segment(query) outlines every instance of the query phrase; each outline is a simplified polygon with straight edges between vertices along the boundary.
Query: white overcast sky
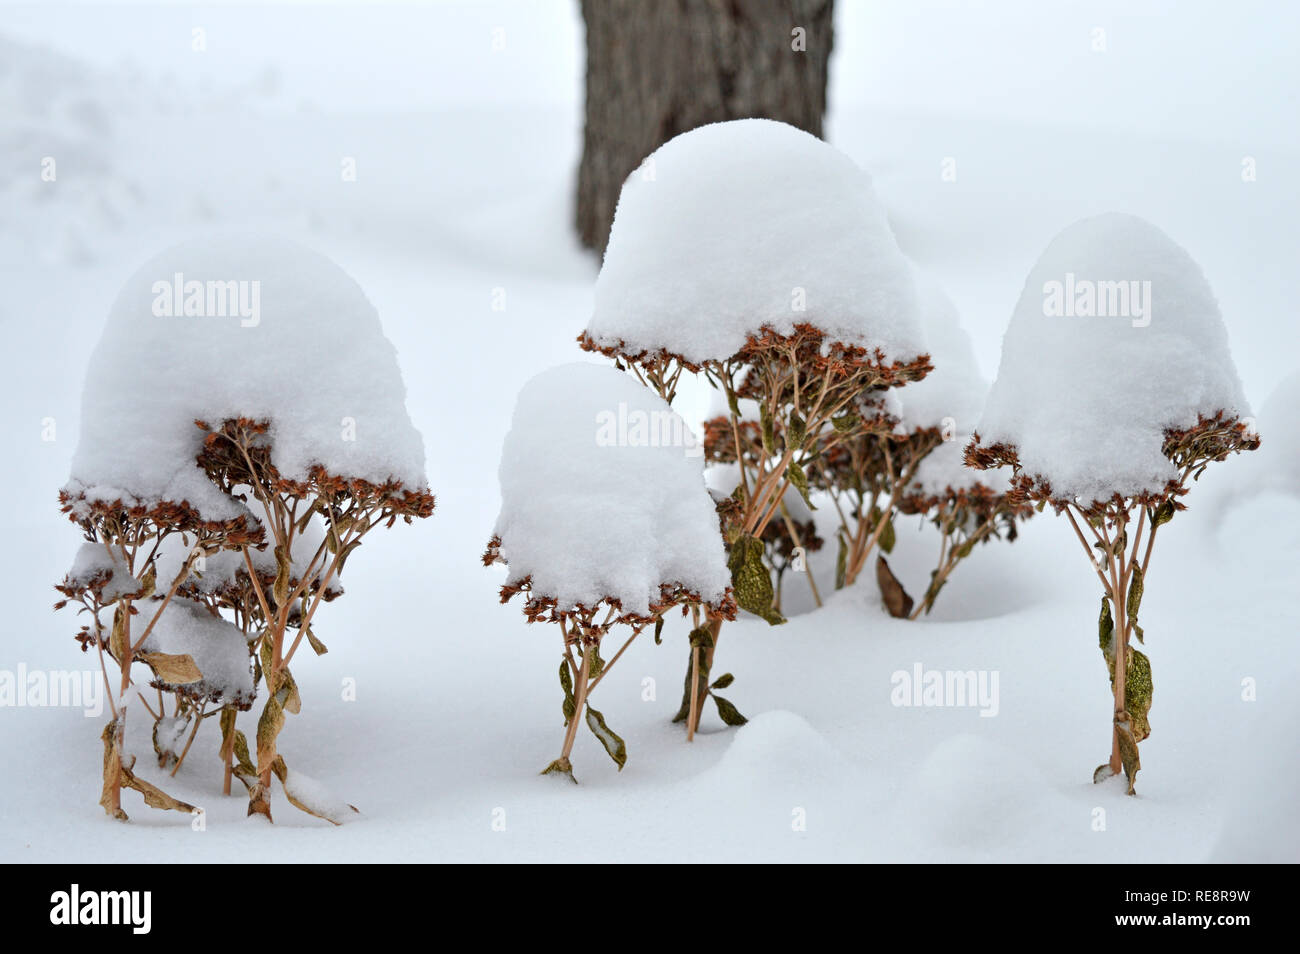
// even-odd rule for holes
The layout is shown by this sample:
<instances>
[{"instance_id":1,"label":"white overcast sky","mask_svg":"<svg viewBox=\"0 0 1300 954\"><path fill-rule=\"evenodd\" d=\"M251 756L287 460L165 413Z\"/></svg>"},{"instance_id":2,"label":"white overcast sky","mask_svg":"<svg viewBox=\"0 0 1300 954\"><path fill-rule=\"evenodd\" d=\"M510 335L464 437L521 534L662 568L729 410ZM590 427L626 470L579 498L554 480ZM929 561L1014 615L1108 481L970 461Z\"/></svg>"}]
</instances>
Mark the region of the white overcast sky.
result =
<instances>
[{"instance_id":1,"label":"white overcast sky","mask_svg":"<svg viewBox=\"0 0 1300 954\"><path fill-rule=\"evenodd\" d=\"M1300 2L1293 0L866 0L837 0L831 108L854 105L1138 129L1203 139L1297 144L1300 94ZM309 101L324 110L412 109L461 103L577 103L581 97L583 36L576 0L480 0L415 4L215 4L15 3L0 1L0 34L42 44L105 66L131 62L149 74L215 85L246 82L274 63L281 75L287 104ZM196 55L190 47L193 27L206 30L207 51ZM1106 52L1092 51L1093 30L1105 30ZM496 28L504 29L505 51L492 52Z\"/></svg>"}]
</instances>

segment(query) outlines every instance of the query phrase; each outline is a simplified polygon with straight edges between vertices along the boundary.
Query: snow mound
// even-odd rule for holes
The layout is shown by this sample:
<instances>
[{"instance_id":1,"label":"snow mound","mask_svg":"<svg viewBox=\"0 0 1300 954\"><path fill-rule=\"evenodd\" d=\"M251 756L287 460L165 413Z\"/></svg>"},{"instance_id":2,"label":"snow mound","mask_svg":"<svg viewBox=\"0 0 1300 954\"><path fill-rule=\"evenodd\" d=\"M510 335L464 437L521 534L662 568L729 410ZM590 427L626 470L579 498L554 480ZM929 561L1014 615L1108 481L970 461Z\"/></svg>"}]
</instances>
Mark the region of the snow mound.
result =
<instances>
[{"instance_id":1,"label":"snow mound","mask_svg":"<svg viewBox=\"0 0 1300 954\"><path fill-rule=\"evenodd\" d=\"M1049 480L1056 494L1091 501L1161 489L1177 472L1160 451L1165 428L1194 426L1199 415L1223 410L1234 416L1249 416L1218 305L1203 273L1187 252L1156 227L1135 216L1112 213L1078 221L1056 236L1031 271L1004 338L1000 368L978 428L984 446L1004 442L1016 447L1025 472Z\"/></svg>"},{"instance_id":2,"label":"snow mound","mask_svg":"<svg viewBox=\"0 0 1300 954\"><path fill-rule=\"evenodd\" d=\"M787 710L775 710L758 714L736 732L733 739L714 771L737 784L733 790L758 791L770 786L814 789L819 782L839 781L851 767L829 741L801 716Z\"/></svg>"},{"instance_id":3,"label":"snow mound","mask_svg":"<svg viewBox=\"0 0 1300 954\"><path fill-rule=\"evenodd\" d=\"M960 733L941 742L923 758L914 776L904 783L900 804L909 805L910 823L926 827L938 840L948 858L954 851L992 857L1008 842L1016 839L1024 826L1050 822L1067 814L1066 799L1050 790L1040 772L1021 755L1007 747L972 733Z\"/></svg>"},{"instance_id":4,"label":"snow mound","mask_svg":"<svg viewBox=\"0 0 1300 954\"><path fill-rule=\"evenodd\" d=\"M196 696L208 699L220 706L231 704L247 705L255 698L247 638L239 627L210 612L203 604L180 597L174 597L159 618L153 630L141 648L141 652L191 656L203 678L196 684L185 684L187 690Z\"/></svg>"},{"instance_id":5,"label":"snow mound","mask_svg":"<svg viewBox=\"0 0 1300 954\"><path fill-rule=\"evenodd\" d=\"M272 460L283 476L298 480L317 464L332 474L381 483L393 477L412 489L425 487L423 444L404 407L405 391L393 346L384 335L377 313L355 281L326 257L292 242L268 237L234 235L179 244L149 261L128 280L113 305L103 335L92 356L83 394L80 442L74 454L68 492L91 500L190 503L205 519L228 520L246 511L210 482L194 462L204 434L193 423L198 419L214 424L238 416L271 420Z\"/></svg>"},{"instance_id":6,"label":"snow mound","mask_svg":"<svg viewBox=\"0 0 1300 954\"><path fill-rule=\"evenodd\" d=\"M544 371L527 382L519 393L510 431L505 438L499 470L502 504L495 530L513 584L531 576L533 593L556 598L560 609L594 605L606 596L620 601L624 611L645 614L664 583L677 584L711 602L720 601L730 582L715 508L704 486L701 447L682 419L657 395L616 369L590 364L567 364Z\"/></svg>"},{"instance_id":7,"label":"snow mound","mask_svg":"<svg viewBox=\"0 0 1300 954\"><path fill-rule=\"evenodd\" d=\"M919 307L934 370L918 381L908 383L899 397L902 407L902 420L906 430L949 427L968 437L974 431L989 386L980 373L971 339L962 326L956 307L934 278L918 268L914 267Z\"/></svg>"},{"instance_id":8,"label":"snow mound","mask_svg":"<svg viewBox=\"0 0 1300 954\"><path fill-rule=\"evenodd\" d=\"M595 293L594 312L586 332L599 346L621 346L628 351L664 349L694 362L729 358L764 327L789 335L797 322L813 324L835 341L881 348L891 360L910 360L925 350L911 275L867 174L841 152L806 132L772 120L748 119L705 125L676 137L655 151L623 184Z\"/></svg>"},{"instance_id":9,"label":"snow mound","mask_svg":"<svg viewBox=\"0 0 1300 954\"><path fill-rule=\"evenodd\" d=\"M1249 734L1252 743L1235 749L1226 765L1232 777L1225 802L1224 821L1209 861L1216 863L1270 863L1293 864L1300 862L1300 825L1295 812L1296 799L1300 796L1300 752L1295 743L1295 728L1300 722L1300 703L1290 691L1300 671L1287 678L1269 678L1266 684L1269 689L1280 690L1275 701L1257 703L1269 708L1255 719Z\"/></svg>"}]
</instances>

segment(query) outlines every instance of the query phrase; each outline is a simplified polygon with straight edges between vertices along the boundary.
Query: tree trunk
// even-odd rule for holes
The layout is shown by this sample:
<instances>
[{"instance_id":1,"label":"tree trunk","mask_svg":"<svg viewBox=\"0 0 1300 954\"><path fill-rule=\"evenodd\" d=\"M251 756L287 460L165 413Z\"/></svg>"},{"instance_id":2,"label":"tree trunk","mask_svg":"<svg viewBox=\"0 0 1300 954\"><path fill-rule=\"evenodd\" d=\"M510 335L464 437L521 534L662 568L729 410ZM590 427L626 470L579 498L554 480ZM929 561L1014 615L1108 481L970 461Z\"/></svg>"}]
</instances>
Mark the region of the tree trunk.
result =
<instances>
[{"instance_id":1,"label":"tree trunk","mask_svg":"<svg viewBox=\"0 0 1300 954\"><path fill-rule=\"evenodd\" d=\"M579 170L576 219L583 244L604 251L622 183L647 155L676 135L707 123L740 118L768 118L783 121L820 137L826 103L827 71L832 44L832 0L581 0L586 30L586 113L583 154Z\"/></svg>"}]
</instances>

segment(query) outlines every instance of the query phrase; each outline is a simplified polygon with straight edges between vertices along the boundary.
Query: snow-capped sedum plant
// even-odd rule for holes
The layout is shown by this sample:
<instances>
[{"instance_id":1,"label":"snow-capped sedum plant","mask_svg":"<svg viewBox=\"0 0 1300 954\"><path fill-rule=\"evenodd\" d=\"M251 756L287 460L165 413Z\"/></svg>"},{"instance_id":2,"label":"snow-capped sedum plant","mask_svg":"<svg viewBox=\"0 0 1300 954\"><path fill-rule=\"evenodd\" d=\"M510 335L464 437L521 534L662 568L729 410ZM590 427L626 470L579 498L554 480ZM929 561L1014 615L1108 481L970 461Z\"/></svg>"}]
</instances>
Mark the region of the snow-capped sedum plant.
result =
<instances>
[{"instance_id":1,"label":"snow-capped sedum plant","mask_svg":"<svg viewBox=\"0 0 1300 954\"><path fill-rule=\"evenodd\" d=\"M1004 339L1000 369L965 460L975 467L1010 466L1013 489L1067 517L1103 589L1098 638L1114 692L1109 760L1093 773L1096 782L1124 772L1131 795L1140 765L1138 744L1149 735L1152 680L1149 658L1129 642L1145 640L1139 617L1157 531L1187 507L1181 499L1210 462L1260 445L1247 423L1249 412L1231 356L1222 316L1204 274L1188 253L1152 224L1130 215L1106 214L1076 222L1055 237L1031 272Z\"/></svg>"},{"instance_id":2,"label":"snow-capped sedum plant","mask_svg":"<svg viewBox=\"0 0 1300 954\"><path fill-rule=\"evenodd\" d=\"M177 808L133 776L123 745L134 661L152 668L154 685L200 706L189 718L205 719L204 703L219 707L226 769L250 788L249 813L270 817L271 775L278 776L291 803L333 821L340 820L309 780L290 771L275 744L286 714L300 711L301 699L289 666L302 643L324 652L310 625L321 602L338 592L337 579L363 536L373 527L430 515L435 504L425 481L423 443L406 412L400 370L375 310L357 284L331 261L296 244L253 236L233 236L178 245L147 263L128 280L114 304L90 365L83 396L81 437L60 503L90 542L60 589L92 613L79 638L116 662L121 673L106 738L104 808L121 818L120 787L140 788L149 804ZM258 684L267 686L252 755L233 713L250 705ZM159 739L154 735L164 762L175 738Z\"/></svg>"},{"instance_id":3,"label":"snow-capped sedum plant","mask_svg":"<svg viewBox=\"0 0 1300 954\"><path fill-rule=\"evenodd\" d=\"M567 364L539 373L521 389L500 461L501 510L483 562L509 566L501 602L520 595L528 622L551 622L559 628L563 644L559 667L565 735L560 755L543 772L572 776L571 756L580 723L585 723L621 770L627 756L625 743L590 704L591 695L638 634L652 626L657 641L664 614L675 606L691 616L696 656L705 648L706 621L734 618L735 612L715 510L704 484L699 448L682 421L661 398L625 374L597 365ZM607 658L602 652L603 639L617 626L631 632L618 650ZM650 439L651 431L682 436L677 440ZM730 704L717 696L718 709L725 714ZM711 687L723 688L724 676Z\"/></svg>"},{"instance_id":4,"label":"snow-capped sedum plant","mask_svg":"<svg viewBox=\"0 0 1300 954\"><path fill-rule=\"evenodd\" d=\"M929 369L912 278L867 176L852 160L817 138L785 124L766 120L739 120L700 127L671 140L646 159L622 189L595 294L594 313L579 340L584 348L608 355L671 402L682 372L703 375L727 400L730 418L739 436L741 398L757 403L761 449L751 463L740 450L741 481L724 530L736 598L741 607L778 624L762 538L791 485L806 493L806 468L829 426L845 440L859 430L854 401L865 389L896 386L921 378ZM722 622L712 621L704 671L711 666ZM691 698L687 706L698 718L700 702Z\"/></svg>"}]
</instances>

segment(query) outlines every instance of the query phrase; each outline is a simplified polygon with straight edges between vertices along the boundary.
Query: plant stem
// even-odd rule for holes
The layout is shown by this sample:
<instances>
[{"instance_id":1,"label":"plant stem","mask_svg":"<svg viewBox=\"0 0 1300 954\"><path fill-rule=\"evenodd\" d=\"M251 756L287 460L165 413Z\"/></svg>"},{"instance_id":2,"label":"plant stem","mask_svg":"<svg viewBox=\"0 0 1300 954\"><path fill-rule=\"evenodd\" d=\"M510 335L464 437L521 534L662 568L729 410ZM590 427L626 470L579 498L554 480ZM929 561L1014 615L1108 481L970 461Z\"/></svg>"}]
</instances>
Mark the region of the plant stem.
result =
<instances>
[{"instance_id":1,"label":"plant stem","mask_svg":"<svg viewBox=\"0 0 1300 954\"><path fill-rule=\"evenodd\" d=\"M702 701L699 697L700 646L692 646L690 677L691 681L690 704L687 723L687 741L692 742L698 720L699 707Z\"/></svg>"},{"instance_id":2,"label":"plant stem","mask_svg":"<svg viewBox=\"0 0 1300 954\"><path fill-rule=\"evenodd\" d=\"M583 650L581 667L576 680L574 713L568 725L561 755L562 759L568 760L576 738L577 728L585 706L588 692L588 676L590 669L590 647Z\"/></svg>"},{"instance_id":3,"label":"plant stem","mask_svg":"<svg viewBox=\"0 0 1300 954\"><path fill-rule=\"evenodd\" d=\"M803 549L799 534L795 524L782 499L780 510L788 532L796 548ZM812 570L808 563L807 551L805 551L804 564L804 571L808 579L811 591L816 604L819 608L823 605Z\"/></svg>"}]
</instances>

